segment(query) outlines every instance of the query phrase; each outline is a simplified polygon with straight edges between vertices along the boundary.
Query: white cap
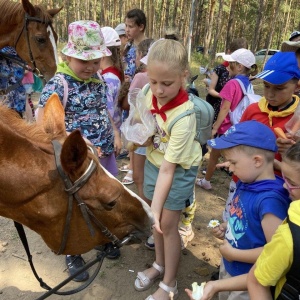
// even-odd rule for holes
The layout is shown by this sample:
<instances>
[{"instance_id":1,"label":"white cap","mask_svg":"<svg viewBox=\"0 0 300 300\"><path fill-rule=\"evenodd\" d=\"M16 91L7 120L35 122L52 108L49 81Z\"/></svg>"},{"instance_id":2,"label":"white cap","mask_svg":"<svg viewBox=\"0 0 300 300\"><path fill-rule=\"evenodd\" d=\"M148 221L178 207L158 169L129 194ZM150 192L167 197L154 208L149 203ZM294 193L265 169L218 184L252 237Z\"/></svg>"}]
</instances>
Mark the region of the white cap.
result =
<instances>
[{"instance_id":1,"label":"white cap","mask_svg":"<svg viewBox=\"0 0 300 300\"><path fill-rule=\"evenodd\" d=\"M104 38L105 44L106 47L113 46L120 46L121 44L121 42L118 33L113 28L109 27L102 27L101 30Z\"/></svg>"},{"instance_id":2,"label":"white cap","mask_svg":"<svg viewBox=\"0 0 300 300\"><path fill-rule=\"evenodd\" d=\"M255 57L253 53L249 50L244 48L242 48L235 51L230 55L222 55L222 57L225 61L232 62L237 62L246 67L250 69L255 63Z\"/></svg>"},{"instance_id":3,"label":"white cap","mask_svg":"<svg viewBox=\"0 0 300 300\"><path fill-rule=\"evenodd\" d=\"M119 36L122 35L126 35L126 27L125 23L121 23L115 27L115 31L117 32Z\"/></svg>"}]
</instances>

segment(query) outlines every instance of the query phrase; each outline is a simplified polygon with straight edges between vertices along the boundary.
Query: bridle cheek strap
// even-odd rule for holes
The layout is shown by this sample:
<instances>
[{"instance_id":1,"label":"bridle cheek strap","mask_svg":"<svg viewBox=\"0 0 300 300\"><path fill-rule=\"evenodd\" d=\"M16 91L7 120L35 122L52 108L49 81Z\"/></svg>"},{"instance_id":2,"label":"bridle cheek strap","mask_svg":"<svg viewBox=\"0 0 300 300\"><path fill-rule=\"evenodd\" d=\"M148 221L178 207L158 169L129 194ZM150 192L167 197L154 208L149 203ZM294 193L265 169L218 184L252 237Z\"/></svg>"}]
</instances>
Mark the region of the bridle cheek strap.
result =
<instances>
[{"instance_id":1,"label":"bridle cheek strap","mask_svg":"<svg viewBox=\"0 0 300 300\"><path fill-rule=\"evenodd\" d=\"M55 158L57 169L64 182L66 192L68 193L68 209L64 231L60 248L57 254L61 254L65 248L70 227L72 213L73 203L73 197L76 199L82 213L83 217L85 221L88 226L91 236L95 236L95 231L92 225L86 208L86 204L85 204L77 193L80 188L86 183L96 168L96 163L92 160L88 168L80 178L76 181L76 185L74 185L69 178L64 172L62 168L60 158L61 150L62 146L57 140L53 140L52 142L55 154Z\"/></svg>"}]
</instances>

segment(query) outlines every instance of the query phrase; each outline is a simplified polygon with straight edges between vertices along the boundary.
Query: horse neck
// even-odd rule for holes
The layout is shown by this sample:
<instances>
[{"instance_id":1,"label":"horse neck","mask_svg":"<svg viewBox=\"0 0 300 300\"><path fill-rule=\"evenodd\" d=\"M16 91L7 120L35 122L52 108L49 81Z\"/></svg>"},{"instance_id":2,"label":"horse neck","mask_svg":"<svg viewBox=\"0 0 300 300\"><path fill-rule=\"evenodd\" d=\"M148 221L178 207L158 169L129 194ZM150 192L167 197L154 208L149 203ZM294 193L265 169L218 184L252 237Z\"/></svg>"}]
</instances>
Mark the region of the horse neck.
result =
<instances>
[{"instance_id":1,"label":"horse neck","mask_svg":"<svg viewBox=\"0 0 300 300\"><path fill-rule=\"evenodd\" d=\"M52 185L50 178L51 171L56 169L52 147L50 143L40 143L44 148L39 147L38 142L30 141L30 138L23 135L15 128L11 128L1 122L0 123L0 129L1 133L0 144L0 202L17 203L24 203L40 193L40 190L45 189L47 185Z\"/></svg>"},{"instance_id":2,"label":"horse neck","mask_svg":"<svg viewBox=\"0 0 300 300\"><path fill-rule=\"evenodd\" d=\"M21 32L24 25L24 21L23 21L25 16L24 12L20 12L18 11L12 15L10 17L1 15L3 16L0 19L0 49L1 49L6 46L14 47L19 35ZM3 2L1 0L0 5L0 10L1 8L1 3L3 6ZM16 25L16 21L18 22Z\"/></svg>"}]
</instances>

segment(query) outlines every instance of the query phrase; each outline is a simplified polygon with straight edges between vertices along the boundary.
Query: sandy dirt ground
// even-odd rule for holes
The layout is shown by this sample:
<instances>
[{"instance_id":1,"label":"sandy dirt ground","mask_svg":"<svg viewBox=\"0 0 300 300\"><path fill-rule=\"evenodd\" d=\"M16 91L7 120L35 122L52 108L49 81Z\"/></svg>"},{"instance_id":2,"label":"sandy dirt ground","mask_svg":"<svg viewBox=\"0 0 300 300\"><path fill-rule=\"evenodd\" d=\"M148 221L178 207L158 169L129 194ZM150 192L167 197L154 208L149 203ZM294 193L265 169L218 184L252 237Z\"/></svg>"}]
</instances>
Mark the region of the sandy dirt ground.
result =
<instances>
[{"instance_id":1,"label":"sandy dirt ground","mask_svg":"<svg viewBox=\"0 0 300 300\"><path fill-rule=\"evenodd\" d=\"M188 299L183 289L189 287L195 281L200 282L209 280L213 272L216 272L220 261L219 246L219 241L212 237L207 227L209 220L213 218L220 219L227 195L228 190L229 178L225 172L217 171L212 182L213 186L212 191L206 191L196 186L196 195L197 207L193 225L195 236L186 249L182 251L180 266L178 274L179 299ZM84 290L76 294L68 296L51 295L48 299L72 299L76 300L83 299L94 299L113 300L117 299L130 300L144 299L157 288L158 282L150 290L143 292L136 292L133 285L137 272L146 269L154 260L154 252L145 248L144 241L137 244L126 245L121 248L121 257L116 260L105 259L99 273L91 285ZM0 217L0 299L11 300L28 300L37 299L45 293L35 278L27 261L27 257L16 230L11 220ZM42 239L33 231L26 229L30 249L32 253L34 264L39 275L49 286L54 287L68 277L65 264L65 257L53 254L46 246ZM88 262L96 257L97 251L93 250L83 255L84 259ZM71 289L79 286L79 283L71 282L61 290ZM128 161L123 158L118 164L124 164ZM135 191L135 185L129 186ZM88 271L92 274L94 267ZM120 180L124 173L119 176Z\"/></svg>"}]
</instances>

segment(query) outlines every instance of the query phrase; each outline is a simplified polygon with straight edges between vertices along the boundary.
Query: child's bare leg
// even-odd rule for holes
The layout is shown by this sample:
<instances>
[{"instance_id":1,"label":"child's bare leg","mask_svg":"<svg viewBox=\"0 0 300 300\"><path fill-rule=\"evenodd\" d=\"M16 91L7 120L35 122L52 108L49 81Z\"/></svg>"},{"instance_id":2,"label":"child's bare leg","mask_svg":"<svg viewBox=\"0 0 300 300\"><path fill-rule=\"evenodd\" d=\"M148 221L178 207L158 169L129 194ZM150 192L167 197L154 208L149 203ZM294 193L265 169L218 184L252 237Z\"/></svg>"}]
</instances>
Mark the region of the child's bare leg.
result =
<instances>
[{"instance_id":1,"label":"child's bare leg","mask_svg":"<svg viewBox=\"0 0 300 300\"><path fill-rule=\"evenodd\" d=\"M211 186L210 181L214 173L216 166L216 165L221 154L221 152L220 150L212 149L210 153L209 161L207 167L205 176L203 179L197 178L196 183L199 186L205 189L211 189Z\"/></svg>"},{"instance_id":2,"label":"child's bare leg","mask_svg":"<svg viewBox=\"0 0 300 300\"><path fill-rule=\"evenodd\" d=\"M156 262L159 263L163 258L165 265L165 272L164 276L163 281L166 285L170 287L174 287L176 283L176 277L180 258L181 250L181 243L179 234L178 229L178 224L180 217L181 211L174 211L163 209L161 220L161 228L163 232L163 236L155 232L154 236L155 240ZM165 300L169 299L169 295L163 290L160 287L153 295L154 299Z\"/></svg>"},{"instance_id":3,"label":"child's bare leg","mask_svg":"<svg viewBox=\"0 0 300 300\"><path fill-rule=\"evenodd\" d=\"M212 149L211 151L209 160L208 165L206 170L205 179L208 181L210 181L212 177L216 167L216 165L221 154L220 150Z\"/></svg>"}]
</instances>

